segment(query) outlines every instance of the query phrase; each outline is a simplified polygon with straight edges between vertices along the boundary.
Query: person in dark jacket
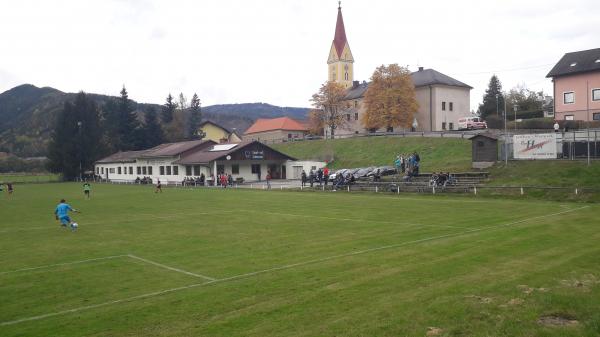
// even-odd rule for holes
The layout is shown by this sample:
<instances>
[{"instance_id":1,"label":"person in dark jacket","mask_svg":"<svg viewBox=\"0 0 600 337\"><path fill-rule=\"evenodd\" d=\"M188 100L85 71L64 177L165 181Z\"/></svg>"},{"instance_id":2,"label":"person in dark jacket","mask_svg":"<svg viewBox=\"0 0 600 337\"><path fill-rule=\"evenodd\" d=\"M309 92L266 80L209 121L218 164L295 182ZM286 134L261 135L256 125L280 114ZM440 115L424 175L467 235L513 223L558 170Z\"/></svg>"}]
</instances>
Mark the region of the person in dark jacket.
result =
<instances>
[{"instance_id":1,"label":"person in dark jacket","mask_svg":"<svg viewBox=\"0 0 600 337\"><path fill-rule=\"evenodd\" d=\"M303 170L302 169L301 178L301 185L303 188L306 184L307 180L307 176L305 171Z\"/></svg>"}]
</instances>

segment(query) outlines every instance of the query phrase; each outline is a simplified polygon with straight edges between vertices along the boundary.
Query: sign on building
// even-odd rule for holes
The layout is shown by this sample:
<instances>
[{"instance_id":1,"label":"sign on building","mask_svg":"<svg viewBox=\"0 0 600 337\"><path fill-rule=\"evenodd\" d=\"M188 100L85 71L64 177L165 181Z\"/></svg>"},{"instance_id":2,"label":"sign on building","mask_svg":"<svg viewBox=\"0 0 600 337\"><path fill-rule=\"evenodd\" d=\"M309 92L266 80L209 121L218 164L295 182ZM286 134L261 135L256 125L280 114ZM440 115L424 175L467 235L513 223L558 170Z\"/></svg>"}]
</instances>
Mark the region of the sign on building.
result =
<instances>
[{"instance_id":1,"label":"sign on building","mask_svg":"<svg viewBox=\"0 0 600 337\"><path fill-rule=\"evenodd\" d=\"M557 145L556 134L553 133L549 134L533 134L513 135L513 154L515 159L557 159Z\"/></svg>"}]
</instances>

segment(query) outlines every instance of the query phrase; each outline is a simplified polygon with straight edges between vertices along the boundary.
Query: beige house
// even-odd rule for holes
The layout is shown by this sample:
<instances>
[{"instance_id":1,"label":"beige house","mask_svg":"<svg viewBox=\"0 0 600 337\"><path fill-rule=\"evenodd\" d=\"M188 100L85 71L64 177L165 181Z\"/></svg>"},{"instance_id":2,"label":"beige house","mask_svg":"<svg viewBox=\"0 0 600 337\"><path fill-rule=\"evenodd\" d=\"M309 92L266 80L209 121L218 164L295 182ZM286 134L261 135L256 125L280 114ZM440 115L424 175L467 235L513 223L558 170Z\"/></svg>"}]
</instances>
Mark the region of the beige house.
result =
<instances>
[{"instance_id":1,"label":"beige house","mask_svg":"<svg viewBox=\"0 0 600 337\"><path fill-rule=\"evenodd\" d=\"M419 66L419 70L410 74L415 85L416 97L419 108L415 116L415 131L433 131L456 130L459 118L470 116L470 91L472 87L451 77L432 69L425 69ZM365 82L353 81L353 69L354 59L347 41L341 10L339 7L334 38L328 57L328 79L339 83L348 88L343 108L345 113L346 125L336 130L336 135L344 135L364 133L371 131L365 129L361 122L366 109L363 99L369 84ZM375 131L388 132L399 131L381 129Z\"/></svg>"},{"instance_id":2,"label":"beige house","mask_svg":"<svg viewBox=\"0 0 600 337\"><path fill-rule=\"evenodd\" d=\"M211 140L218 143L231 142L240 142L241 138L236 132L222 126L210 120L206 120L201 123L198 128L199 133L203 134L203 140Z\"/></svg>"},{"instance_id":3,"label":"beige house","mask_svg":"<svg viewBox=\"0 0 600 337\"><path fill-rule=\"evenodd\" d=\"M303 139L308 134L308 130L306 126L300 122L288 117L279 117L281 118L267 119L258 119L244 134L244 141L278 142L291 141L298 139Z\"/></svg>"}]
</instances>

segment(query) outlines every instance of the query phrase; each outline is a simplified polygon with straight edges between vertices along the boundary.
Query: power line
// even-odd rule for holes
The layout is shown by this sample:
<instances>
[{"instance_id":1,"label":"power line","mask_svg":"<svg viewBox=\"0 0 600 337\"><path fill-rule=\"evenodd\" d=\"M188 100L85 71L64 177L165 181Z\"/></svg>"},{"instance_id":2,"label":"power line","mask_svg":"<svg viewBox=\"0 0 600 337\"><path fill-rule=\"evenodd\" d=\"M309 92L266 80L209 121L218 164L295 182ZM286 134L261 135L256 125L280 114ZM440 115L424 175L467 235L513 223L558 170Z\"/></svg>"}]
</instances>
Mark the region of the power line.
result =
<instances>
[{"instance_id":1,"label":"power line","mask_svg":"<svg viewBox=\"0 0 600 337\"><path fill-rule=\"evenodd\" d=\"M545 64L533 66L523 67L517 68L501 69L486 71L475 72L458 74L456 75L476 75L485 74L496 73L507 72L523 70L534 69L538 68L547 67L551 65L554 65L556 63L548 63L550 64Z\"/></svg>"}]
</instances>

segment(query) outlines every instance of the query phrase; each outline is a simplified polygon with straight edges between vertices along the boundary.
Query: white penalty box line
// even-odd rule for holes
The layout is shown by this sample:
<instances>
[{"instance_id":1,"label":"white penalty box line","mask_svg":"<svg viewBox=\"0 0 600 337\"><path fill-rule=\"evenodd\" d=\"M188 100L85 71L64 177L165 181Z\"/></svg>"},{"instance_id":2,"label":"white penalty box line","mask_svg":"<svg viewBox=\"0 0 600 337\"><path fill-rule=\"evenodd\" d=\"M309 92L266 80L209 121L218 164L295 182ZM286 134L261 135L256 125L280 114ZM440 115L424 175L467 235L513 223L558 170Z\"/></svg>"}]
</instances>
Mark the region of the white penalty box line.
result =
<instances>
[{"instance_id":1,"label":"white penalty box line","mask_svg":"<svg viewBox=\"0 0 600 337\"><path fill-rule=\"evenodd\" d=\"M4 322L0 322L0 326L5 326L17 324L29 321L33 321L61 315L93 309L108 306L114 304L124 303L176 292L193 288L242 279L262 274L289 269L319 263L336 259L365 254L373 252L397 248L410 245L466 235L478 232L503 228L512 226L534 220L558 216L588 208L591 206L585 206L577 208L571 209L549 214L531 217L503 224L472 229L465 231L436 236L404 242L396 244L382 246L335 255L325 257L256 271L219 279L214 279L199 283L148 293L126 298L114 300L93 305L84 306L66 310ZM130 255L123 255L134 259L138 258ZM167 268L174 271L180 271L176 269ZM205 278L201 276L198 273L196 277ZM144 262L149 261L144 259L140 260ZM159 264L156 266L167 266ZM150 264L155 264L152 260Z\"/></svg>"},{"instance_id":2,"label":"white penalty box line","mask_svg":"<svg viewBox=\"0 0 600 337\"><path fill-rule=\"evenodd\" d=\"M175 272L210 281L213 281L217 279L211 277L196 273L194 273L178 268L173 267L150 260L131 254L125 254L121 255L117 255L95 258L87 259L76 261L53 264L44 265L0 272L0 275L12 274L15 273L39 270L45 269L49 269L57 267L81 264L113 259L122 258L128 258L139 261L168 270Z\"/></svg>"}]
</instances>

